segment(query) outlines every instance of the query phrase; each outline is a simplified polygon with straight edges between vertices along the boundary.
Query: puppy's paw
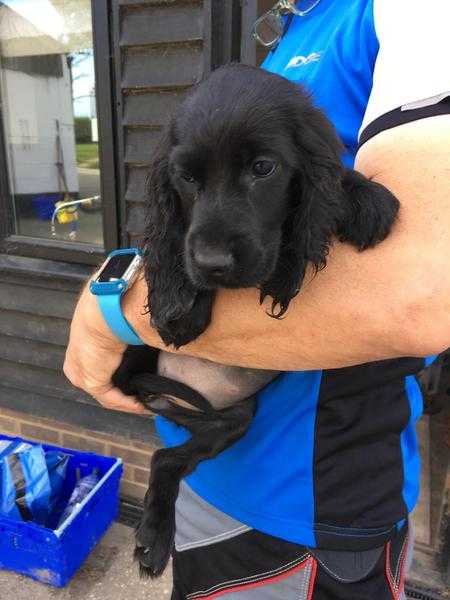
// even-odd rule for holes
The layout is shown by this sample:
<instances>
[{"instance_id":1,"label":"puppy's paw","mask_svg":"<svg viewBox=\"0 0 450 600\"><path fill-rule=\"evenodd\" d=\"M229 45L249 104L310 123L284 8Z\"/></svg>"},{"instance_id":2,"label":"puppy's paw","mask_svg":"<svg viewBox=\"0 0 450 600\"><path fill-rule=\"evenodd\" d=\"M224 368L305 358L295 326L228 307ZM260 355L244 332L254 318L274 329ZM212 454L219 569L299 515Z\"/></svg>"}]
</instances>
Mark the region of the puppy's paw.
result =
<instances>
[{"instance_id":1,"label":"puppy's paw","mask_svg":"<svg viewBox=\"0 0 450 600\"><path fill-rule=\"evenodd\" d=\"M165 519L156 522L155 520L143 519L136 533L136 545L134 553L134 557L139 563L140 573L141 577L146 577L155 578L160 576L164 571L169 561L173 549L175 532L175 526L174 519Z\"/></svg>"},{"instance_id":2,"label":"puppy's paw","mask_svg":"<svg viewBox=\"0 0 450 600\"><path fill-rule=\"evenodd\" d=\"M198 291L195 302L190 311L185 314L181 317L175 320L163 321L158 320L155 316L152 319L152 324L158 331L162 339L167 346L173 345L176 349L187 344L201 335L209 325L211 318L211 313L214 296L213 292L207 291Z\"/></svg>"},{"instance_id":3,"label":"puppy's paw","mask_svg":"<svg viewBox=\"0 0 450 600\"><path fill-rule=\"evenodd\" d=\"M189 322L185 319L179 319L181 320L169 322L163 327L158 328L158 331L162 339L167 347L172 346L177 349L188 344L190 342L200 336L209 324L201 322Z\"/></svg>"}]
</instances>

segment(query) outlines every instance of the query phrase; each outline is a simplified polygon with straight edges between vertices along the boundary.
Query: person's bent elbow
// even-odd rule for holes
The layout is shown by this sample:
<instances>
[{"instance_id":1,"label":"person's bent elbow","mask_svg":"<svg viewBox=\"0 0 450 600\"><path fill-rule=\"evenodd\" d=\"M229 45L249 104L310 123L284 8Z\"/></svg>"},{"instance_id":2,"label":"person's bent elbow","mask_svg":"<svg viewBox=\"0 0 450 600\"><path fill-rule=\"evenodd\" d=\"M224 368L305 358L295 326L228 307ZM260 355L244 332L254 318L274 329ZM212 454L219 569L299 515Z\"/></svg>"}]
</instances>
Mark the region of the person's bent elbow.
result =
<instances>
[{"instance_id":1,"label":"person's bent elbow","mask_svg":"<svg viewBox=\"0 0 450 600\"><path fill-rule=\"evenodd\" d=\"M425 357L439 354L450 347L450 281L443 279L434 282L431 276L424 286L416 286L411 290L410 297L404 300L400 343L404 345L403 355Z\"/></svg>"}]
</instances>

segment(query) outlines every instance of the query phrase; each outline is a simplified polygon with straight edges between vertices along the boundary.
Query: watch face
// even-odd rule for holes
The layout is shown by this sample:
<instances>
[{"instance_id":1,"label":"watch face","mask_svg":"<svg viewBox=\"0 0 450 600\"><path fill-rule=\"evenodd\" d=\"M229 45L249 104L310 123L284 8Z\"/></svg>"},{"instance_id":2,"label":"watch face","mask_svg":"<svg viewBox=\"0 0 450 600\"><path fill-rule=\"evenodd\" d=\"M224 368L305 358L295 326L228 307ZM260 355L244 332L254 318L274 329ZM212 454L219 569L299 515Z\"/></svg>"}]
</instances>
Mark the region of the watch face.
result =
<instances>
[{"instance_id":1,"label":"watch face","mask_svg":"<svg viewBox=\"0 0 450 600\"><path fill-rule=\"evenodd\" d=\"M121 279L133 261L137 256L134 254L124 254L111 257L104 268L101 272L96 282L102 283L116 280Z\"/></svg>"}]
</instances>

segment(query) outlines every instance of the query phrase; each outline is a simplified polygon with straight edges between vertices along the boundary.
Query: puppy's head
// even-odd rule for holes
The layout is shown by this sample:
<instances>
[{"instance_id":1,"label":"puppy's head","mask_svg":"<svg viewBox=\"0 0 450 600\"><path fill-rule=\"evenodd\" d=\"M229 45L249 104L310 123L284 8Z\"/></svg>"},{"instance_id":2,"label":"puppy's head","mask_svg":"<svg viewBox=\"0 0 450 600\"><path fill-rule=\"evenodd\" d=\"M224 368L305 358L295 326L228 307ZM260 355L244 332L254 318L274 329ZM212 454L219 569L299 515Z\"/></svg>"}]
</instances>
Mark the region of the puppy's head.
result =
<instances>
[{"instance_id":1,"label":"puppy's head","mask_svg":"<svg viewBox=\"0 0 450 600\"><path fill-rule=\"evenodd\" d=\"M149 183L150 197L147 245L153 278L159 276L159 284L154 282L153 305L157 294L166 295L166 305L172 306L170 318L177 318L192 307L196 290L211 290L221 287L260 287L263 295L270 294L283 313L302 280L306 263L310 261L318 268L323 267L337 207L333 205L342 174L340 155L342 148L332 127L320 111L313 107L304 91L298 86L279 76L257 68L237 64L218 69L206 80L190 91L175 113L155 158Z\"/></svg>"},{"instance_id":2,"label":"puppy's head","mask_svg":"<svg viewBox=\"0 0 450 600\"><path fill-rule=\"evenodd\" d=\"M288 190L294 169L292 158L294 148L280 112L285 99L270 98L270 78L265 73L241 67L230 67L217 71L190 95L177 113L173 123L174 144L169 157L170 180L180 200L186 226L186 235L184 243L184 257L187 273L196 286L209 288L255 286L267 279L274 270L280 247L282 225L286 217L288 201Z\"/></svg>"},{"instance_id":3,"label":"puppy's head","mask_svg":"<svg viewBox=\"0 0 450 600\"><path fill-rule=\"evenodd\" d=\"M172 123L172 142L168 157L169 179L179 199L185 225L184 262L189 277L196 286L206 288L259 286L268 281L274 272L279 258L287 219L292 219L300 204L301 187L309 187L308 175L313 167L312 161L323 159L318 154L323 151L326 159L333 163L332 178L338 182L339 145L328 123L310 103L298 86L280 77L261 70L240 65L221 68L191 93L180 107Z\"/></svg>"}]
</instances>

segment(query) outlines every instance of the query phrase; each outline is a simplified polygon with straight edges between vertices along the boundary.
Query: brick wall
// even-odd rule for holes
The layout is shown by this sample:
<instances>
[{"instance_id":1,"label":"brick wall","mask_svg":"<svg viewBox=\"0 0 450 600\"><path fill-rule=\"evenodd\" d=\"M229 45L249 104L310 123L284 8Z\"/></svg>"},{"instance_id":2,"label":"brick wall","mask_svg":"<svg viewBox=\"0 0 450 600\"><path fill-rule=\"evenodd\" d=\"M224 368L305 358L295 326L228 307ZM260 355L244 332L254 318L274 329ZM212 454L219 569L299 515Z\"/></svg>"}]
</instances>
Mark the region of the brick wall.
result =
<instances>
[{"instance_id":1,"label":"brick wall","mask_svg":"<svg viewBox=\"0 0 450 600\"><path fill-rule=\"evenodd\" d=\"M107 435L103 433L77 427L53 420L33 416L0 407L0 432L9 435L16 435L30 440L53 444L84 451L91 451L102 455L121 457L124 462L124 472L121 485L121 495L133 498L135 500L142 501L148 486L150 456L156 448L153 440L147 444L123 437Z\"/></svg>"}]
</instances>

